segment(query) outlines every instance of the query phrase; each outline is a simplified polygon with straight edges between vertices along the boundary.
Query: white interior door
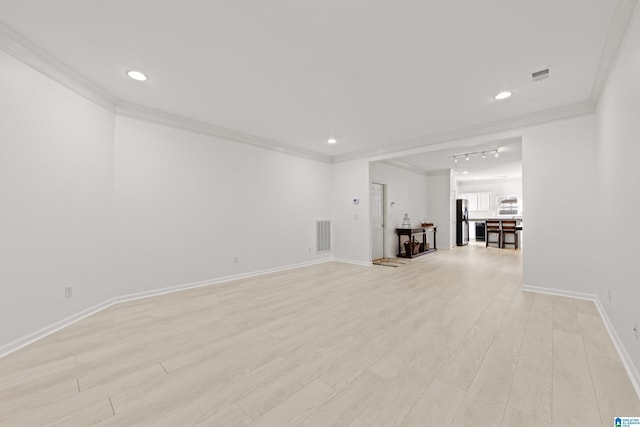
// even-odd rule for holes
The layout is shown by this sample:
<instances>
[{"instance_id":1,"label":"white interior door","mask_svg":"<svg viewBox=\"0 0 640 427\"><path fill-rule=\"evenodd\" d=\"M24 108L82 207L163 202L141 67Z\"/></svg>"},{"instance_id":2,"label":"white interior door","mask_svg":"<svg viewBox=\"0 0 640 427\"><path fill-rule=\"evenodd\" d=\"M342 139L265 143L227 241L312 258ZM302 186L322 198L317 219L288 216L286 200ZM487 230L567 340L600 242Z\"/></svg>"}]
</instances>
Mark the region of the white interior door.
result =
<instances>
[{"instance_id":1,"label":"white interior door","mask_svg":"<svg viewBox=\"0 0 640 427\"><path fill-rule=\"evenodd\" d=\"M371 183L370 192L371 216L371 228L372 260L380 259L384 257L384 184Z\"/></svg>"}]
</instances>

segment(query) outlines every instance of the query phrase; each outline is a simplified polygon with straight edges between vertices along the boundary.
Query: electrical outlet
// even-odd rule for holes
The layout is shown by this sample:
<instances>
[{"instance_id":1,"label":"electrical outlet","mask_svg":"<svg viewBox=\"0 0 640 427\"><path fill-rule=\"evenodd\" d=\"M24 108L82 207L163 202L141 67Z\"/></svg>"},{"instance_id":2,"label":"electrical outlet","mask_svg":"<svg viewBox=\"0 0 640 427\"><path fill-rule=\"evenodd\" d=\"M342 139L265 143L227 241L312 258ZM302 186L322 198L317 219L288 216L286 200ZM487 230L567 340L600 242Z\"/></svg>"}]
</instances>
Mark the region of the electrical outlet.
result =
<instances>
[{"instance_id":1,"label":"electrical outlet","mask_svg":"<svg viewBox=\"0 0 640 427\"><path fill-rule=\"evenodd\" d=\"M72 287L71 285L67 285L66 287L65 285L65 298L71 298L72 296Z\"/></svg>"},{"instance_id":2,"label":"electrical outlet","mask_svg":"<svg viewBox=\"0 0 640 427\"><path fill-rule=\"evenodd\" d=\"M238 264L239 260L240 259L236 256L235 258L234 256L234 263L237 264Z\"/></svg>"}]
</instances>

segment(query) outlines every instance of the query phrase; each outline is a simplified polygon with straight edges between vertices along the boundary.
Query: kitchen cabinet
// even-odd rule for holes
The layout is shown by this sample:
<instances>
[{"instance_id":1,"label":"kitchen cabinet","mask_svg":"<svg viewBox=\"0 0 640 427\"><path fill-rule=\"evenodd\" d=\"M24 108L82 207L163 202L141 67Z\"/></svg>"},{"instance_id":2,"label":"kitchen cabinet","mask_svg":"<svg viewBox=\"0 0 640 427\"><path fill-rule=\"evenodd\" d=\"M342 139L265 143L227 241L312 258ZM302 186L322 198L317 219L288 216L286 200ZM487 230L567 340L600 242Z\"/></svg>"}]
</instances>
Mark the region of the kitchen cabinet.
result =
<instances>
[{"instance_id":1,"label":"kitchen cabinet","mask_svg":"<svg viewBox=\"0 0 640 427\"><path fill-rule=\"evenodd\" d=\"M461 199L466 199L469 201L468 206L468 211L487 211L491 210L491 192L480 192L476 193L470 193L460 194L459 197Z\"/></svg>"},{"instance_id":2,"label":"kitchen cabinet","mask_svg":"<svg viewBox=\"0 0 640 427\"><path fill-rule=\"evenodd\" d=\"M487 211L491 210L491 193L489 192L485 192L481 193L477 193L477 210L482 211Z\"/></svg>"}]
</instances>

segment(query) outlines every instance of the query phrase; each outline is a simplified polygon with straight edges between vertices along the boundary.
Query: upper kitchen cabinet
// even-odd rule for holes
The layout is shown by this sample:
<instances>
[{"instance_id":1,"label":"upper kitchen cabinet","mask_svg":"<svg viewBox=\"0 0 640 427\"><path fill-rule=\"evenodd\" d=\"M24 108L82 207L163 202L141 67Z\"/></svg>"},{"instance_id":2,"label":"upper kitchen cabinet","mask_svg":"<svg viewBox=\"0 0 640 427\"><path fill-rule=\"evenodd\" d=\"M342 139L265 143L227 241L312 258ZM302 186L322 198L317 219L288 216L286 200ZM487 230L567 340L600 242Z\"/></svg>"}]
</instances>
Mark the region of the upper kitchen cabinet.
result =
<instances>
[{"instance_id":1,"label":"upper kitchen cabinet","mask_svg":"<svg viewBox=\"0 0 640 427\"><path fill-rule=\"evenodd\" d=\"M468 211L487 211L491 210L491 192L480 192L476 193L469 193L461 194L457 197L461 199L466 199L469 201L468 206Z\"/></svg>"},{"instance_id":2,"label":"upper kitchen cabinet","mask_svg":"<svg viewBox=\"0 0 640 427\"><path fill-rule=\"evenodd\" d=\"M491 210L491 193L489 192L484 192L482 193L477 193L478 201L478 210L481 211L487 211Z\"/></svg>"}]
</instances>

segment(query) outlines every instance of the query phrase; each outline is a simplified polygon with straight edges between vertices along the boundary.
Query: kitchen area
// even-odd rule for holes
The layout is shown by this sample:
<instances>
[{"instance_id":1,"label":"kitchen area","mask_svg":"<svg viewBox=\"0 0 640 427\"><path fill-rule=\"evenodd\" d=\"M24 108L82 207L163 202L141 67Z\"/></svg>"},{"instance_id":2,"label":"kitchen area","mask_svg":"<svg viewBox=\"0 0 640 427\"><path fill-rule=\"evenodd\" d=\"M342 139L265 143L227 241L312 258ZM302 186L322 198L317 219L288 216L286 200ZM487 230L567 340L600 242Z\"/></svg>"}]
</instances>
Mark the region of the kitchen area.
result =
<instances>
[{"instance_id":1,"label":"kitchen area","mask_svg":"<svg viewBox=\"0 0 640 427\"><path fill-rule=\"evenodd\" d=\"M381 217L385 221L372 221L372 260L385 256L389 257L408 252L406 248L398 246L397 229L403 229L403 217L408 214L412 227L432 223L437 229L438 249L444 250L463 247L467 245L519 250L523 248L523 223L524 207L522 179L522 139L516 137L466 146L457 146L373 162L369 165L372 187L380 187L376 194L381 193L380 202L372 205L384 206L379 215L374 214L372 209L371 218ZM466 200L466 205L461 212L457 212L457 200ZM423 239L421 234L416 237L420 243ZM430 232L428 239L435 237ZM420 245L415 245L421 254ZM383 223L390 224L386 228Z\"/></svg>"},{"instance_id":2,"label":"kitchen area","mask_svg":"<svg viewBox=\"0 0 640 427\"><path fill-rule=\"evenodd\" d=\"M474 182L466 181L458 182L458 190L456 204L456 243L458 247L470 243L477 243L489 247L520 249L523 244L522 188L521 179Z\"/></svg>"}]
</instances>

